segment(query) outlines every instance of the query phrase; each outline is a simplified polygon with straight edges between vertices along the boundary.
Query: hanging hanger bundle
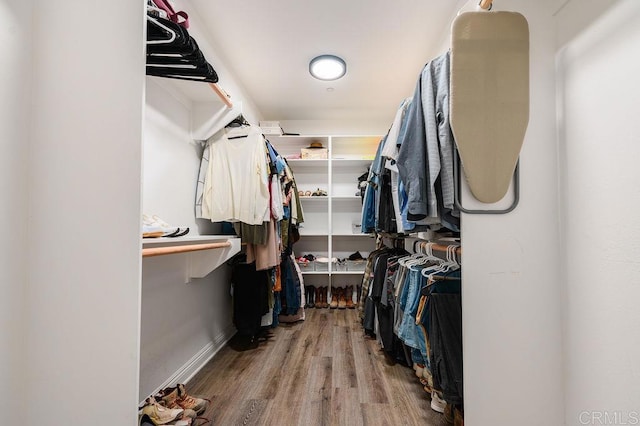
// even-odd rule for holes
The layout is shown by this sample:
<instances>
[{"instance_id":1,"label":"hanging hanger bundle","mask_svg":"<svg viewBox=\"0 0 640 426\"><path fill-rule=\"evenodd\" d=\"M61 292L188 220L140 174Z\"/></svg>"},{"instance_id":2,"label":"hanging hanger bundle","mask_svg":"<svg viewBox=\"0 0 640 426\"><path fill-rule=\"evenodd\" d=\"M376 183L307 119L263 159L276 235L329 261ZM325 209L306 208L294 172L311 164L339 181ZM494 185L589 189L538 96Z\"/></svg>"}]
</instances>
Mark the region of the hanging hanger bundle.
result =
<instances>
[{"instance_id":1,"label":"hanging hanger bundle","mask_svg":"<svg viewBox=\"0 0 640 426\"><path fill-rule=\"evenodd\" d=\"M196 42L187 32L188 18L184 12L177 12L168 13L166 9L147 5L147 42L146 71L147 75L177 79L199 81L211 83L217 83L218 75L211 65L207 62ZM168 19L161 16L167 15Z\"/></svg>"}]
</instances>

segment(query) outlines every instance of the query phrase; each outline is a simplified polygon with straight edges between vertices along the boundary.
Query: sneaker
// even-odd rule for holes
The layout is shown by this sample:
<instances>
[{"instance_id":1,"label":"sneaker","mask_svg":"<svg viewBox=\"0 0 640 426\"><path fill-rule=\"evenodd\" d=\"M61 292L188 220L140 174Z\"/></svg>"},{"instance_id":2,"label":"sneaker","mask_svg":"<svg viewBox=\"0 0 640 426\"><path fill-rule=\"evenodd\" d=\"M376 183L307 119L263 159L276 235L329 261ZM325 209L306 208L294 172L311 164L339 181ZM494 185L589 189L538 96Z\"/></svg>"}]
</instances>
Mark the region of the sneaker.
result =
<instances>
[{"instance_id":1,"label":"sneaker","mask_svg":"<svg viewBox=\"0 0 640 426\"><path fill-rule=\"evenodd\" d=\"M163 425L168 424L176 420L180 420L182 418L184 411L182 408L171 408L160 405L154 397L148 397L140 412L141 418L145 418L145 416L151 420L156 425Z\"/></svg>"},{"instance_id":2,"label":"sneaker","mask_svg":"<svg viewBox=\"0 0 640 426\"><path fill-rule=\"evenodd\" d=\"M432 410L433 410L440 413L444 413L446 406L446 402L439 396L438 392L434 391L433 391L431 395L431 406Z\"/></svg>"},{"instance_id":3,"label":"sneaker","mask_svg":"<svg viewBox=\"0 0 640 426\"><path fill-rule=\"evenodd\" d=\"M189 233L189 227L178 227L172 226L156 215L150 216L143 213L143 237L178 237L183 236Z\"/></svg>"},{"instance_id":4,"label":"sneaker","mask_svg":"<svg viewBox=\"0 0 640 426\"><path fill-rule=\"evenodd\" d=\"M165 388L164 390L160 391L158 395L163 403L166 407L187 409L195 411L197 415L201 415L206 410L209 400L202 398L197 398L187 394L184 384L179 384L174 387Z\"/></svg>"}]
</instances>

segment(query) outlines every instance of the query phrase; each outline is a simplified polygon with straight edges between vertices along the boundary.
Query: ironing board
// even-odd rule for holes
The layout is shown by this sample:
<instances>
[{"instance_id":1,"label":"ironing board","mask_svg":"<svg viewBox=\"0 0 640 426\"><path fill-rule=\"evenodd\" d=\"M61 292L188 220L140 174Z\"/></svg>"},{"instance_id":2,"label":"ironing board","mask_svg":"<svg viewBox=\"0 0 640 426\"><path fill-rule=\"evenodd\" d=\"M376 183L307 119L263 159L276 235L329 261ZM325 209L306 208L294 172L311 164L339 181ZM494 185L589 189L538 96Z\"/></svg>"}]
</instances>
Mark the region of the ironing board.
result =
<instances>
[{"instance_id":1,"label":"ironing board","mask_svg":"<svg viewBox=\"0 0 640 426\"><path fill-rule=\"evenodd\" d=\"M524 139L529 119L529 32L527 20L521 14L513 12L465 12L455 18L452 28L451 64L450 119L452 129L468 185L475 198L484 203L496 203L504 197L509 187Z\"/></svg>"}]
</instances>

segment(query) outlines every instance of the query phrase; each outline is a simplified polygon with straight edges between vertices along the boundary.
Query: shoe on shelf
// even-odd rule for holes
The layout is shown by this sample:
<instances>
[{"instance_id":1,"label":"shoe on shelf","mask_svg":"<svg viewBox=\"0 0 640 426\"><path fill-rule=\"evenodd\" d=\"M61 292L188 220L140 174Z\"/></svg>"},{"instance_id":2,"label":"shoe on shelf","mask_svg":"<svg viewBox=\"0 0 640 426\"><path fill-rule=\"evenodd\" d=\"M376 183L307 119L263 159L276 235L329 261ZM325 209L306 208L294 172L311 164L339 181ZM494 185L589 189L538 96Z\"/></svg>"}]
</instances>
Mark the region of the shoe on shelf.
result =
<instances>
[{"instance_id":1,"label":"shoe on shelf","mask_svg":"<svg viewBox=\"0 0 640 426\"><path fill-rule=\"evenodd\" d=\"M153 396L146 399L145 403L140 412L142 420L146 416L154 425L163 425L168 424L176 420L181 420L185 409L179 408L169 408L158 403L158 402Z\"/></svg>"},{"instance_id":2,"label":"shoe on shelf","mask_svg":"<svg viewBox=\"0 0 640 426\"><path fill-rule=\"evenodd\" d=\"M148 216L150 215L143 214L143 238L156 237L178 237L186 235L189 231L189 227L176 227L169 224L156 215Z\"/></svg>"},{"instance_id":3,"label":"shoe on shelf","mask_svg":"<svg viewBox=\"0 0 640 426\"><path fill-rule=\"evenodd\" d=\"M364 259L358 250L356 252L350 255L349 255L347 259L352 261L359 260L364 260Z\"/></svg>"},{"instance_id":4,"label":"shoe on shelf","mask_svg":"<svg viewBox=\"0 0 640 426\"><path fill-rule=\"evenodd\" d=\"M433 391L431 395L431 405L430 403L432 410L433 410L440 413L444 413L446 407L446 403L440 396L437 391Z\"/></svg>"}]
</instances>

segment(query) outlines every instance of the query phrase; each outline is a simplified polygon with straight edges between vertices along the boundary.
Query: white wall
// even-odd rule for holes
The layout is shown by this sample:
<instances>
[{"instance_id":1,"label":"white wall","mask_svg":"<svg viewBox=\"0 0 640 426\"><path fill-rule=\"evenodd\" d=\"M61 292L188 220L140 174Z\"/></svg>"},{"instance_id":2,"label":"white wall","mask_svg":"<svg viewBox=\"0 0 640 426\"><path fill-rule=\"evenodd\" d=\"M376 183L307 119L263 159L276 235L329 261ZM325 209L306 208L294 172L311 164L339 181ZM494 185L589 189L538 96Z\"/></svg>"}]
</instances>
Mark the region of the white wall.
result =
<instances>
[{"instance_id":1,"label":"white wall","mask_svg":"<svg viewBox=\"0 0 640 426\"><path fill-rule=\"evenodd\" d=\"M559 16L558 28L577 34L558 56L558 79L561 84L559 97L562 236L565 248L562 277L566 287L564 314L565 347L566 424L640 424L640 342L638 338L640 287L640 220L637 215L640 208L640 170L637 163L640 156L638 106L640 91L640 5L636 0L617 1L592 26L575 20L583 13L589 15L589 8L581 2L572 2Z\"/></svg>"},{"instance_id":2,"label":"white wall","mask_svg":"<svg viewBox=\"0 0 640 426\"><path fill-rule=\"evenodd\" d=\"M207 361L234 333L232 322L228 267L222 266L206 277L185 284L182 255L147 258L143 261L140 384L139 397L140 401L161 387L176 382L183 382ZM192 102L176 93L169 93L156 78L147 78L145 118L143 199L143 211L149 214L156 214L171 224L191 227L189 235L217 233L219 227L206 220L195 219L194 210L195 190L203 147L191 139L190 126ZM202 85L202 91L209 90L206 85Z\"/></svg>"},{"instance_id":3,"label":"white wall","mask_svg":"<svg viewBox=\"0 0 640 426\"><path fill-rule=\"evenodd\" d=\"M502 425L537 426L562 424L563 415L561 315L558 236L557 174L554 103L555 95L554 57L555 41L553 32L549 30L553 13L548 2L494 1L494 9L519 11L528 19L530 30L530 120L521 156L521 190L520 203L516 210L506 215L462 215L463 270L463 324L465 403L465 419L469 426Z\"/></svg>"},{"instance_id":4,"label":"white wall","mask_svg":"<svg viewBox=\"0 0 640 426\"><path fill-rule=\"evenodd\" d=\"M95 2L62 0L54 2L37 1L33 16L33 87L29 160L21 164L28 172L29 195L28 214L28 285L26 289L24 370L19 372L27 390L21 396L30 408L20 411L21 420L12 424L34 425L57 424L132 425L137 419L138 346L140 299L140 198L144 55L143 46L144 3L117 0L97 10Z\"/></svg>"},{"instance_id":5,"label":"white wall","mask_svg":"<svg viewBox=\"0 0 640 426\"><path fill-rule=\"evenodd\" d=\"M173 255L146 259L143 263L141 353L139 401L163 387L186 382L234 335L235 329L232 323L232 304L229 288L230 273L228 266L222 266L204 278L185 283L181 257L187 255Z\"/></svg>"},{"instance_id":6,"label":"white wall","mask_svg":"<svg viewBox=\"0 0 640 426\"><path fill-rule=\"evenodd\" d=\"M25 349L23 342L24 332L24 294L27 273L26 250L27 245L28 177L28 154L29 142L28 113L31 84L30 72L31 66L30 52L32 47L31 24L32 2L23 0L2 0L0 4L0 43L2 50L0 57L0 223L5 225L4 237L0 241L0 270L2 274L0 281L0 384L0 410L3 414L3 421L9 424L20 424L24 405L21 395L24 391L24 381L22 375L25 369L24 359Z\"/></svg>"},{"instance_id":7,"label":"white wall","mask_svg":"<svg viewBox=\"0 0 640 426\"><path fill-rule=\"evenodd\" d=\"M195 190L203 147L200 143L193 141L190 135L191 101L177 93L170 93L162 87L166 80L154 77L146 77L146 95L143 175L143 212L149 215L157 215L171 225L190 227L190 234L207 234L215 231L204 221L196 221L194 212ZM209 90L206 85L202 85L202 91ZM202 227L200 233L198 226Z\"/></svg>"}]
</instances>

